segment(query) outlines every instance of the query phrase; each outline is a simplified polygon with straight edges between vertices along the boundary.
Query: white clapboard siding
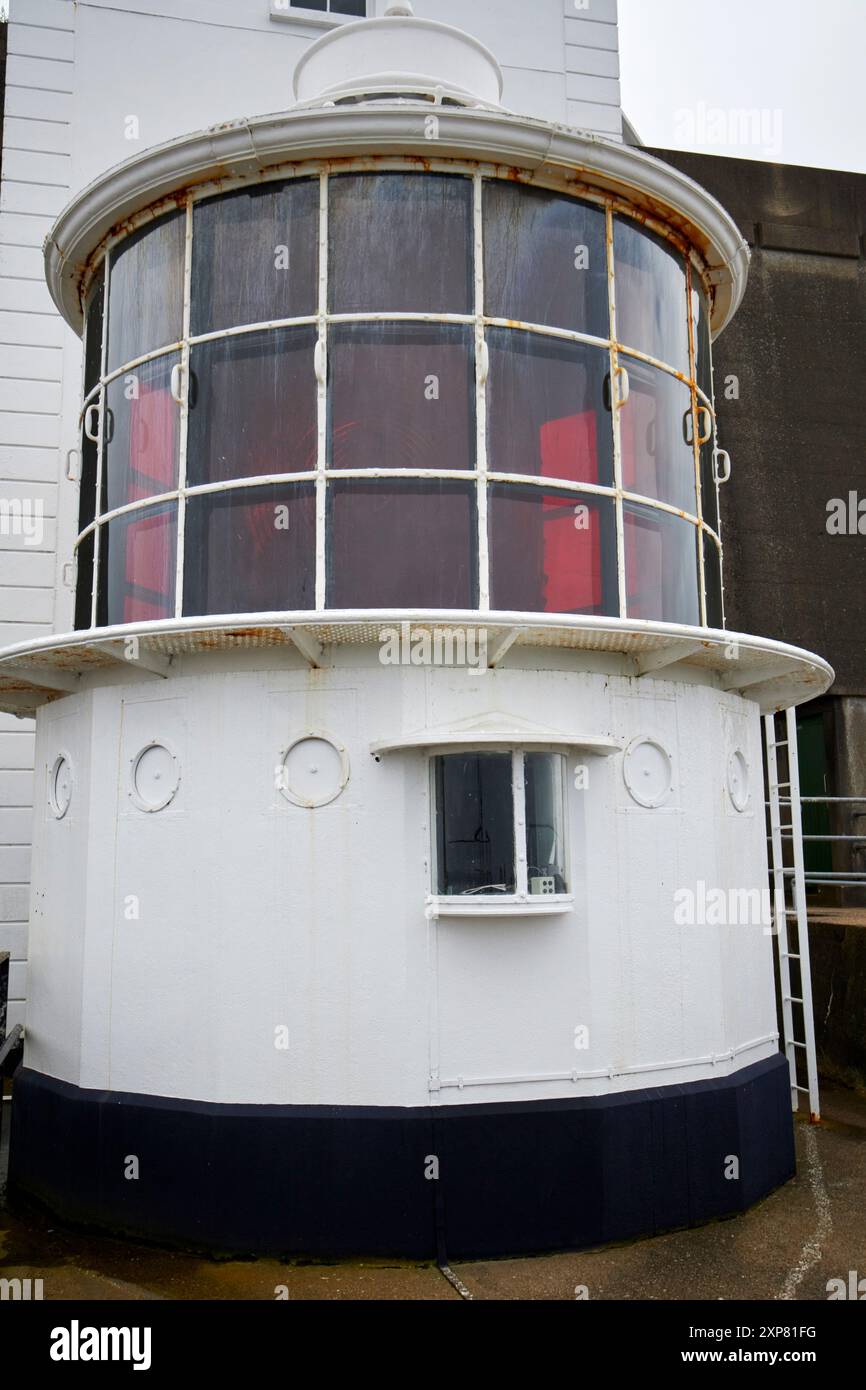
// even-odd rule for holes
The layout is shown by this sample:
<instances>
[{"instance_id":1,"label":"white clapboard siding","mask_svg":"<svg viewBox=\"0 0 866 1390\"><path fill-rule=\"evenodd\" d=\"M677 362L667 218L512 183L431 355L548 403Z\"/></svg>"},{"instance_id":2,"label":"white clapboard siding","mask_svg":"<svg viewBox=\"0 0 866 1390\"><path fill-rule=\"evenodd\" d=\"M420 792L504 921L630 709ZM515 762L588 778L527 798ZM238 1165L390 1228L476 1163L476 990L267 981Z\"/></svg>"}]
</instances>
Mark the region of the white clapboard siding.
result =
<instances>
[{"instance_id":1,"label":"white clapboard siding","mask_svg":"<svg viewBox=\"0 0 866 1390\"><path fill-rule=\"evenodd\" d=\"M64 328L45 287L41 247L56 215L69 200L71 179L71 129L76 5L69 0L12 0L8 34L0 212L0 647L49 634L54 628L59 464L63 389ZM11 953L9 1026L24 1020L33 796L34 737L32 720L0 715L0 949ZM22 535L13 510L16 503L41 507L41 523L35 535Z\"/></svg>"},{"instance_id":2,"label":"white clapboard siding","mask_svg":"<svg viewBox=\"0 0 866 1390\"><path fill-rule=\"evenodd\" d=\"M565 52L567 119L570 125L609 138L622 139L622 125L618 54L617 0L591 0L584 6L574 0L563 0L565 19Z\"/></svg>"}]
</instances>

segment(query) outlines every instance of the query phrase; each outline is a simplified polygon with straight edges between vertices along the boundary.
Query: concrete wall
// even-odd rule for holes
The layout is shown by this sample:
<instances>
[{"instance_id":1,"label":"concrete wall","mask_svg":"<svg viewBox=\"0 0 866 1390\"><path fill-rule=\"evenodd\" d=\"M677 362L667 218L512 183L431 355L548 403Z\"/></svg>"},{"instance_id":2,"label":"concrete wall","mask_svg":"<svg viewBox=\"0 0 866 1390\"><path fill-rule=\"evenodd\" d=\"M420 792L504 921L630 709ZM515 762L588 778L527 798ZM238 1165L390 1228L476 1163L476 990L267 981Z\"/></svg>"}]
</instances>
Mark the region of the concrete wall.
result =
<instances>
[{"instance_id":1,"label":"concrete wall","mask_svg":"<svg viewBox=\"0 0 866 1390\"><path fill-rule=\"evenodd\" d=\"M309 671L297 656L266 652L179 658L168 680L129 678L59 700L39 712L38 761L48 769L62 752L72 765L69 811L58 820L38 787L32 925L33 982L27 1021L26 1065L77 1085L222 1102L382 1105L458 1104L606 1093L726 1074L776 1052L771 937L761 922L677 921L678 891L761 889L766 883L758 707L701 682L611 675L621 658L533 651L515 654L515 667L474 678L464 670L381 666L376 648L334 648L327 669ZM672 786L656 808L642 806L625 785L623 751L607 757L569 756L567 834L573 902L556 915L530 917L522 907L479 918L477 900L457 899L462 915L428 919L432 808L427 754L416 749L371 756L371 742L464 721L492 710L553 729L572 727L577 706L583 733L615 737L622 751L639 735L657 740L672 758ZM350 777L337 798L315 809L290 803L275 784L282 749L314 730L346 745ZM162 811L144 812L129 793L134 759L153 739L164 743L178 760L178 794ZM749 803L737 811L727 790L728 759L740 748L752 779ZM287 1027L289 1048L274 1047L278 1027ZM588 1029L588 1047L575 1048L575 1029ZM586 762L588 781L574 779L574 765Z\"/></svg>"},{"instance_id":2,"label":"concrete wall","mask_svg":"<svg viewBox=\"0 0 866 1390\"><path fill-rule=\"evenodd\" d=\"M337 21L308 10L282 13L268 0L11 0L0 224L0 498L42 506L44 525L37 545L16 534L0 534L0 646L72 627L73 596L62 567L72 554L77 518L77 484L65 478L66 453L76 448L82 347L54 310L42 280L41 244L57 212L74 194L104 170L164 140L219 122L281 110L291 104L293 67L307 46ZM504 68L506 106L620 139L616 0L593 0L587 11L566 0L416 0L416 14L457 24L490 45ZM26 912L33 750L31 724L0 715L0 947L13 953L11 1023L22 1017L25 984ZM371 13L383 13L388 0L371 0Z\"/></svg>"}]
</instances>

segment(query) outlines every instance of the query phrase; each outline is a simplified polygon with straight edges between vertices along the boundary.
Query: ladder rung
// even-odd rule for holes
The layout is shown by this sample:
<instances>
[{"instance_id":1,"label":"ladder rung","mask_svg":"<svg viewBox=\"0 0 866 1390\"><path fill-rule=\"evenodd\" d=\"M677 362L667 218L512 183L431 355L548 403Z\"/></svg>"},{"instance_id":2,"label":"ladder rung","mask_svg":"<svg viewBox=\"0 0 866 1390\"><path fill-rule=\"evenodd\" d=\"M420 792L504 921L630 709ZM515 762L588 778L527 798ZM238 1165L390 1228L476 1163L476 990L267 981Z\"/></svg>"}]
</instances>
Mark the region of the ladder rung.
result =
<instances>
[{"instance_id":1,"label":"ladder rung","mask_svg":"<svg viewBox=\"0 0 866 1390\"><path fill-rule=\"evenodd\" d=\"M809 1088L798 1085L792 1087L792 1089L796 1090L804 1094L809 1094Z\"/></svg>"},{"instance_id":2,"label":"ladder rung","mask_svg":"<svg viewBox=\"0 0 866 1390\"><path fill-rule=\"evenodd\" d=\"M788 959L792 959L799 960L801 955L795 953L785 952L781 952L780 954L783 958Z\"/></svg>"},{"instance_id":3,"label":"ladder rung","mask_svg":"<svg viewBox=\"0 0 866 1390\"><path fill-rule=\"evenodd\" d=\"M803 999L798 997L792 996L784 996L784 1002L790 1002L794 1003L803 1004Z\"/></svg>"}]
</instances>

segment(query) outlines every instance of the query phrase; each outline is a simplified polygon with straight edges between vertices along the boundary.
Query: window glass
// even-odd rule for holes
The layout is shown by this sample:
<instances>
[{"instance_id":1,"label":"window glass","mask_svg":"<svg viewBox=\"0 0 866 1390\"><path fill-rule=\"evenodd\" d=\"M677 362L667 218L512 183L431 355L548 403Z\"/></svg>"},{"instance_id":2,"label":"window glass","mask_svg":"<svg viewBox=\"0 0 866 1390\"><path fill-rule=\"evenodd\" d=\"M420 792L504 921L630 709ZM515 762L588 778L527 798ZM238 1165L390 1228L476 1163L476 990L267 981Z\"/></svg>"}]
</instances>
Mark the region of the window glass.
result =
<instances>
[{"instance_id":1,"label":"window glass","mask_svg":"<svg viewBox=\"0 0 866 1390\"><path fill-rule=\"evenodd\" d=\"M719 547L713 538L704 533L704 575L706 602L706 626L722 629L723 625L723 614L721 557Z\"/></svg>"},{"instance_id":2,"label":"window glass","mask_svg":"<svg viewBox=\"0 0 866 1390\"><path fill-rule=\"evenodd\" d=\"M714 460L716 444L715 432L711 432L710 437L700 448L701 497L703 518L712 529L718 533L719 527L719 494L715 476ZM706 414L702 412L698 415L700 429L706 431Z\"/></svg>"},{"instance_id":3,"label":"window glass","mask_svg":"<svg viewBox=\"0 0 866 1390\"><path fill-rule=\"evenodd\" d=\"M273 474L316 470L318 449L317 400L314 354L317 332L313 326L244 334L211 340L191 347L187 476L190 485Z\"/></svg>"},{"instance_id":4,"label":"window glass","mask_svg":"<svg viewBox=\"0 0 866 1390\"><path fill-rule=\"evenodd\" d=\"M526 850L529 896L540 896L566 892L563 790L564 761L561 755L528 751L524 756L524 780L526 827Z\"/></svg>"},{"instance_id":5,"label":"window glass","mask_svg":"<svg viewBox=\"0 0 866 1390\"><path fill-rule=\"evenodd\" d=\"M192 496L187 500L184 554L184 614L246 613L309 609L315 603L315 484L273 485Z\"/></svg>"},{"instance_id":6,"label":"window glass","mask_svg":"<svg viewBox=\"0 0 866 1390\"><path fill-rule=\"evenodd\" d=\"M100 379L104 298L104 271L100 269L89 290L85 313L84 358L84 391L85 397ZM94 519L96 510L96 484L98 457L98 443L85 435L82 421L80 443L79 533ZM97 418L97 408L89 411L92 432L96 432ZM90 404L98 407L101 396L97 393Z\"/></svg>"},{"instance_id":7,"label":"window glass","mask_svg":"<svg viewBox=\"0 0 866 1390\"><path fill-rule=\"evenodd\" d=\"M79 544L75 550L76 568L76 582L74 624L75 630L91 628L92 623L92 601L94 570L94 533L90 532Z\"/></svg>"},{"instance_id":8,"label":"window glass","mask_svg":"<svg viewBox=\"0 0 866 1390\"><path fill-rule=\"evenodd\" d=\"M617 334L619 342L665 362L689 377L689 343L685 261L670 244L626 218L614 217L615 296L616 300Z\"/></svg>"},{"instance_id":9,"label":"window glass","mask_svg":"<svg viewBox=\"0 0 866 1390\"><path fill-rule=\"evenodd\" d=\"M409 480L385 479L373 481L353 480L328 483L328 606L335 608L473 608L477 606L476 517L475 492L473 485L435 480Z\"/></svg>"},{"instance_id":10,"label":"window glass","mask_svg":"<svg viewBox=\"0 0 866 1390\"><path fill-rule=\"evenodd\" d=\"M106 389L107 410L104 434L106 449L106 467L103 481L104 509L110 510L147 497L171 491L177 487L180 408L173 398L170 390L172 369L180 360L179 354L169 354L141 364L111 381Z\"/></svg>"},{"instance_id":11,"label":"window glass","mask_svg":"<svg viewBox=\"0 0 866 1390\"><path fill-rule=\"evenodd\" d=\"M608 285L604 210L573 198L493 179L484 184L485 313L489 316L568 329L607 339L609 335Z\"/></svg>"},{"instance_id":12,"label":"window glass","mask_svg":"<svg viewBox=\"0 0 866 1390\"><path fill-rule=\"evenodd\" d=\"M177 504L172 502L122 515L103 525L100 530L99 586L97 602L97 625L110 625L174 617L177 519Z\"/></svg>"},{"instance_id":13,"label":"window glass","mask_svg":"<svg viewBox=\"0 0 866 1390\"><path fill-rule=\"evenodd\" d=\"M512 894L516 891L512 777L512 756L508 753L462 753L437 757L434 761L436 794L438 855L437 893L441 895Z\"/></svg>"},{"instance_id":14,"label":"window glass","mask_svg":"<svg viewBox=\"0 0 866 1390\"><path fill-rule=\"evenodd\" d=\"M691 271L692 293L692 304L694 327L696 362L696 382L709 400L713 400L711 356L711 345L708 300L696 270L693 266Z\"/></svg>"},{"instance_id":15,"label":"window glass","mask_svg":"<svg viewBox=\"0 0 866 1390\"><path fill-rule=\"evenodd\" d=\"M179 211L146 225L120 243L110 255L108 369L112 370L148 352L179 340L182 332L183 314L183 280L185 233L185 212Z\"/></svg>"},{"instance_id":16,"label":"window glass","mask_svg":"<svg viewBox=\"0 0 866 1390\"><path fill-rule=\"evenodd\" d=\"M619 359L629 375L629 398L620 411L623 486L625 490L663 501L693 515L697 510L693 440L694 432L691 389L671 374L624 355Z\"/></svg>"},{"instance_id":17,"label":"window glass","mask_svg":"<svg viewBox=\"0 0 866 1390\"><path fill-rule=\"evenodd\" d=\"M493 484L489 493L489 522L492 607L497 610L601 614L612 615L618 612L615 521L612 500L573 493L549 492L533 486Z\"/></svg>"},{"instance_id":18,"label":"window glass","mask_svg":"<svg viewBox=\"0 0 866 1390\"><path fill-rule=\"evenodd\" d=\"M333 176L329 181L329 292L331 312L406 312L469 313L473 309L472 234L472 182L463 176L387 173Z\"/></svg>"},{"instance_id":19,"label":"window glass","mask_svg":"<svg viewBox=\"0 0 866 1390\"><path fill-rule=\"evenodd\" d=\"M697 561L697 527L672 514L626 503L624 507L625 562L628 616L641 619L666 621L685 624L698 624L700 620Z\"/></svg>"},{"instance_id":20,"label":"window glass","mask_svg":"<svg viewBox=\"0 0 866 1390\"><path fill-rule=\"evenodd\" d=\"M488 391L488 467L491 472L522 474L610 486L613 482L613 438L607 386L610 360L607 351L582 344L569 343L517 330L492 328L487 335L490 363Z\"/></svg>"},{"instance_id":21,"label":"window glass","mask_svg":"<svg viewBox=\"0 0 866 1390\"><path fill-rule=\"evenodd\" d=\"M305 179L279 183L265 183L195 204L193 215L193 249L191 299L191 330L194 335L239 325L313 315L317 310L319 179Z\"/></svg>"},{"instance_id":22,"label":"window glass","mask_svg":"<svg viewBox=\"0 0 866 1390\"><path fill-rule=\"evenodd\" d=\"M95 275L88 292L85 311L84 354L84 391L85 397L99 380L101 373L101 361L104 307L104 292L105 280L103 263Z\"/></svg>"},{"instance_id":23,"label":"window glass","mask_svg":"<svg viewBox=\"0 0 866 1390\"><path fill-rule=\"evenodd\" d=\"M402 324L346 325L331 328L329 343L330 406L329 414L331 468L469 469L475 465L475 395L473 330L461 327Z\"/></svg>"}]
</instances>

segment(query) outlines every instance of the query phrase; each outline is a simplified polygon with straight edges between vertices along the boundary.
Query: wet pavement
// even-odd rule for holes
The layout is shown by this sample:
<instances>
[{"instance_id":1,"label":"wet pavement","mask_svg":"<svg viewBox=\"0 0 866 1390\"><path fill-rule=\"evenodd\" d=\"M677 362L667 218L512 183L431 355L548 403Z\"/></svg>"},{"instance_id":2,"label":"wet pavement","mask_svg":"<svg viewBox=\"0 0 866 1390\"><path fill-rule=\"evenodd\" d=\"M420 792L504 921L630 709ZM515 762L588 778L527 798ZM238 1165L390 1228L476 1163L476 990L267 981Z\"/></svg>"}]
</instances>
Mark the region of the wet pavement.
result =
<instances>
[{"instance_id":1,"label":"wet pavement","mask_svg":"<svg viewBox=\"0 0 866 1390\"><path fill-rule=\"evenodd\" d=\"M829 1085L822 1088L822 1123L813 1127L803 1117L796 1125L798 1176L746 1214L690 1230L593 1251L506 1260L453 1263L454 1284L434 1266L386 1261L294 1265L270 1259L218 1261L67 1230L41 1212L0 1208L0 1278L42 1279L44 1299L171 1300L419 1300L472 1298L495 1300L572 1300L579 1296L597 1300L780 1299L827 1300L830 1279L866 1278L866 1096Z\"/></svg>"}]
</instances>

